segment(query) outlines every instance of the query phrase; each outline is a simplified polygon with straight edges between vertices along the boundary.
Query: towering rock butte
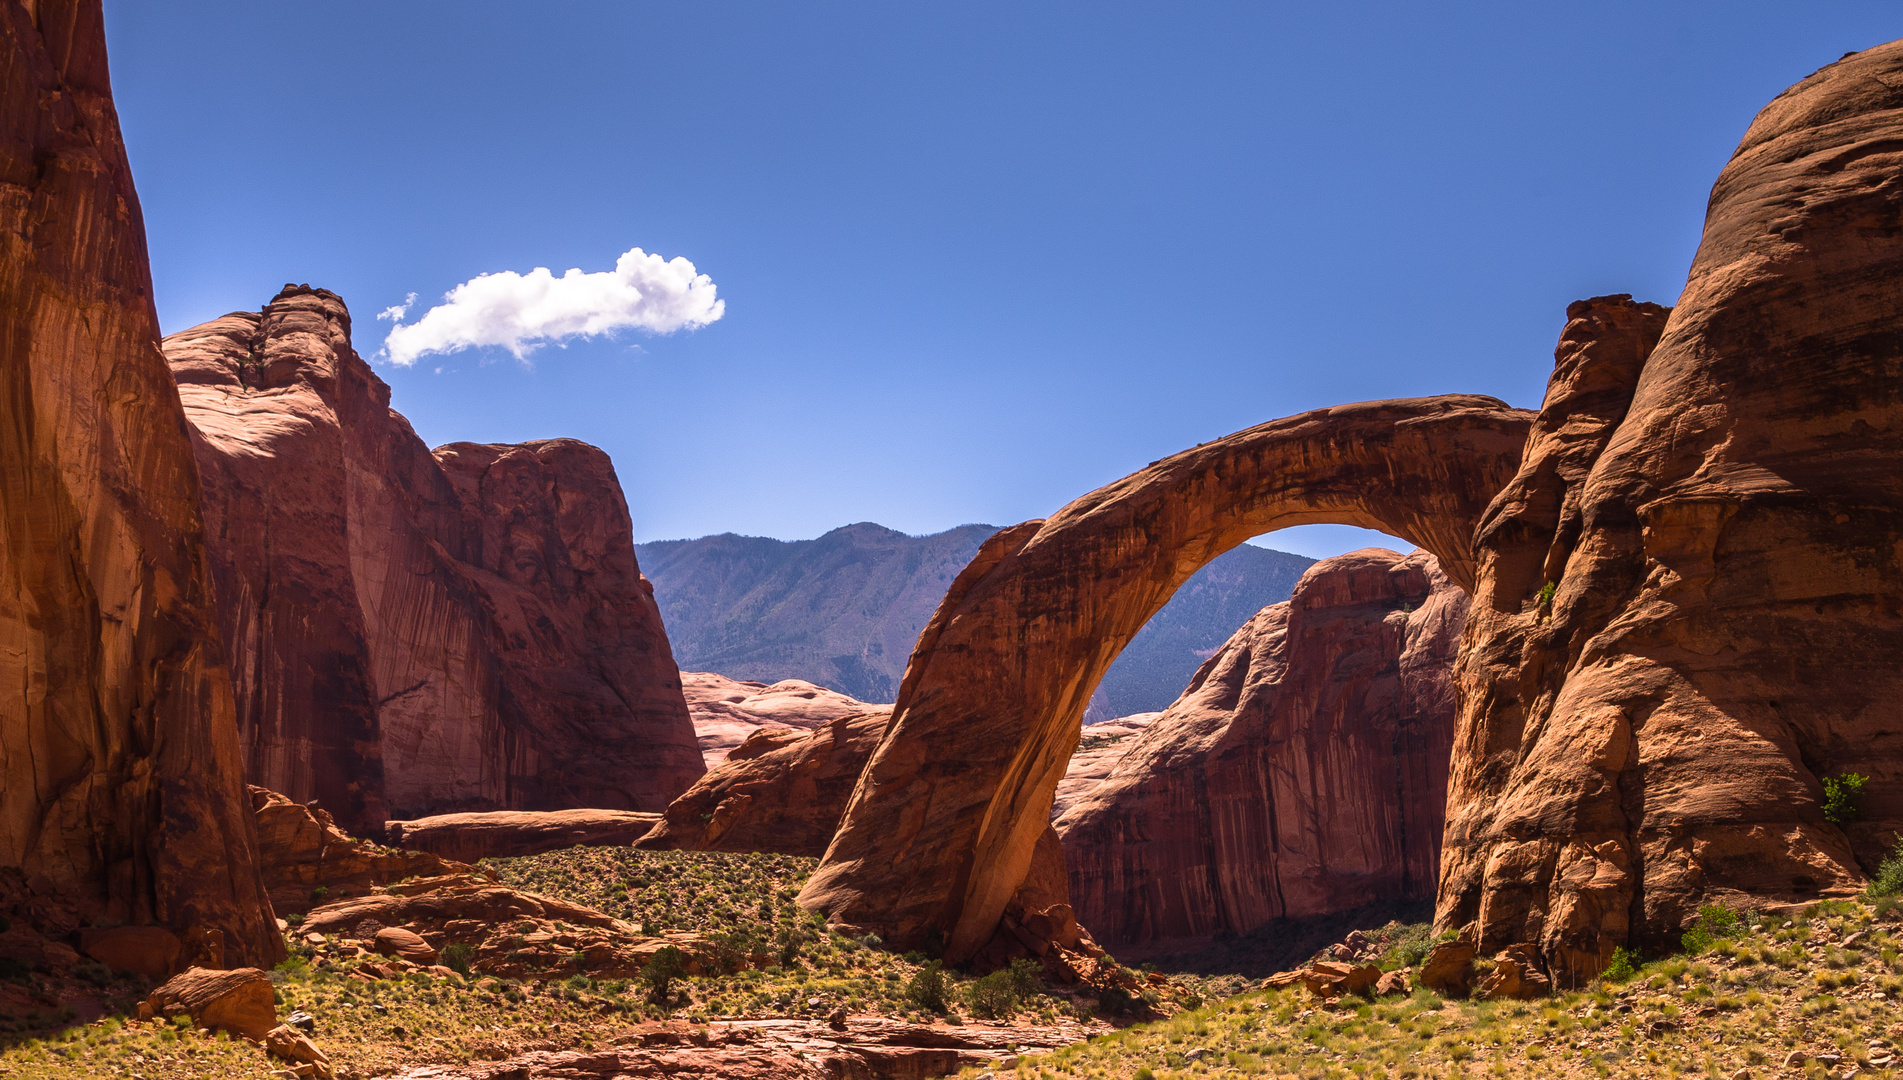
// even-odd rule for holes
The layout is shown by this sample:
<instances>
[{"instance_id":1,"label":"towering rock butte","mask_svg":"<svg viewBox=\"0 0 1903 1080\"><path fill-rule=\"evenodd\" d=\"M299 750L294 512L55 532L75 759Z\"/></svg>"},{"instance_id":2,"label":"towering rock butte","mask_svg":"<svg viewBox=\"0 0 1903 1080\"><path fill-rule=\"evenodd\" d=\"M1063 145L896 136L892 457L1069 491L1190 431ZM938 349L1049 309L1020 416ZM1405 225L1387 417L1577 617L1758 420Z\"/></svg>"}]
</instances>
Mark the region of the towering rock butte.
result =
<instances>
[{"instance_id":1,"label":"towering rock butte","mask_svg":"<svg viewBox=\"0 0 1903 1080\"><path fill-rule=\"evenodd\" d=\"M1597 972L1618 944L1665 942L1706 902L1804 901L1855 889L1903 828L1903 389L1903 42L1843 58L1786 91L1759 113L1713 188L1703 239L1676 310L1606 298L1574 305L1557 353L1558 364L1520 472L1494 502L1476 534L1481 571L1459 675L1462 690L1438 917L1448 928L1474 922L1481 948L1536 942L1561 987ZM1824 819L1821 780L1851 771L1870 777L1860 816L1843 827Z\"/></svg>"},{"instance_id":2,"label":"towering rock butte","mask_svg":"<svg viewBox=\"0 0 1903 1080\"><path fill-rule=\"evenodd\" d=\"M220 621L228 644L250 780L301 801L316 799L350 830L375 834L383 819L468 810L550 810L577 807L659 811L704 771L652 590L636 566L629 515L608 457L593 446L562 439L511 446L453 443L432 453L389 405L389 390L351 347L348 309L328 290L288 286L259 313L237 312L166 338L164 344L194 436Z\"/></svg>"},{"instance_id":3,"label":"towering rock butte","mask_svg":"<svg viewBox=\"0 0 1903 1080\"><path fill-rule=\"evenodd\" d=\"M218 637L188 433L159 348L142 221L111 98L101 8L97 0L0 4L0 180L0 382L0 683L0 911L16 925L59 939L86 923L158 924L185 938L178 962L269 965L283 955L258 870L228 676Z\"/></svg>"},{"instance_id":4,"label":"towering rock butte","mask_svg":"<svg viewBox=\"0 0 1903 1080\"><path fill-rule=\"evenodd\" d=\"M1468 598L1441 573L1433 556L1367 549L1316 563L1299 582L1290 601L1265 607L1208 660L1179 699L1135 737L1105 780L1058 819L1077 917L1108 947L1249 931L1276 919L1333 913L1380 899L1430 899L1435 892L1455 710L1452 668Z\"/></svg>"}]
</instances>

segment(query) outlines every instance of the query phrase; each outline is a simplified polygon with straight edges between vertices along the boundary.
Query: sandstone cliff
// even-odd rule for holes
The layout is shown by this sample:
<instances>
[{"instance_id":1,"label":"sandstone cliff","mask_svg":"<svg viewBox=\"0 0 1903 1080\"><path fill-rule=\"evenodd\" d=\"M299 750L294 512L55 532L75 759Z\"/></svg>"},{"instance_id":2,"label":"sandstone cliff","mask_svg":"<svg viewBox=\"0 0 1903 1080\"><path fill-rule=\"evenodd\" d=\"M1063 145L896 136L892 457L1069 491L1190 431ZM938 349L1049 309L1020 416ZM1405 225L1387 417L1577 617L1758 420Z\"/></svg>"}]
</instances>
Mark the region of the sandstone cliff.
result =
<instances>
[{"instance_id":1,"label":"sandstone cliff","mask_svg":"<svg viewBox=\"0 0 1903 1080\"><path fill-rule=\"evenodd\" d=\"M705 763L710 770L727 761L729 753L763 728L811 731L843 716L879 711L889 715L889 706L869 704L801 679L787 679L771 684L737 680L713 672L680 672L683 691Z\"/></svg>"},{"instance_id":2,"label":"sandstone cliff","mask_svg":"<svg viewBox=\"0 0 1903 1080\"><path fill-rule=\"evenodd\" d=\"M1206 663L1176 703L1131 740L1106 779L1056 821L1069 868L1071 904L1098 939L1111 947L1249 931L1278 918L1326 914L1385 899L1426 899L1434 896L1454 719L1452 665L1468 598L1441 574L1432 556L1371 549L1317 562L1300 581L1290 601L1264 608Z\"/></svg>"},{"instance_id":3,"label":"sandstone cliff","mask_svg":"<svg viewBox=\"0 0 1903 1080\"><path fill-rule=\"evenodd\" d=\"M1703 239L1676 310L1603 297L1571 308L1547 396L1519 473L1492 504L1476 535L1482 570L1459 674L1462 690L1437 919L1447 928L1474 922L1482 951L1533 941L1561 987L1592 976L1619 944L1668 942L1704 902L1795 902L1855 889L1903 825L1903 448L1903 42L1848 56L1784 92L1757 116L1713 188ZM1821 781L1850 771L1871 777L1861 815L1844 826L1824 818Z\"/></svg>"},{"instance_id":4,"label":"sandstone cliff","mask_svg":"<svg viewBox=\"0 0 1903 1080\"><path fill-rule=\"evenodd\" d=\"M220 620L229 649L250 779L301 802L316 799L351 830L374 834L384 819L460 810L597 808L658 811L703 771L658 610L636 563L627 509L606 454L570 439L498 447L458 442L431 453L389 403L389 389L350 346L350 317L341 299L325 290L289 285L259 313L238 312L166 338L165 347L195 438Z\"/></svg>"},{"instance_id":5,"label":"sandstone cliff","mask_svg":"<svg viewBox=\"0 0 1903 1080\"><path fill-rule=\"evenodd\" d=\"M111 99L101 8L97 0L41 0L36 5L0 4L0 173L7 193L0 217L0 584L0 840L0 907L18 932L63 938L84 923L159 924L186 939L176 963L271 965L283 954L258 874L229 679L219 641L203 545L195 469L179 402L160 353L141 215Z\"/></svg>"},{"instance_id":6,"label":"sandstone cliff","mask_svg":"<svg viewBox=\"0 0 1903 1080\"><path fill-rule=\"evenodd\" d=\"M1472 529L1491 499L1515 473L1532 416L1489 398L1449 396L1343 406L1273 421L1173 456L1072 502L1050 519L1016 525L992 537L956 580L914 649L887 733L870 760L826 855L800 895L800 905L908 948L941 933L952 961L974 956L997 931L1014 893L1027 877L1037 839L1047 827L1053 795L1080 736L1082 710L1113 657L1198 568L1249 537L1287 525L1326 520L1381 528L1432 551L1447 576L1465 588L1473 584Z\"/></svg>"}]
</instances>

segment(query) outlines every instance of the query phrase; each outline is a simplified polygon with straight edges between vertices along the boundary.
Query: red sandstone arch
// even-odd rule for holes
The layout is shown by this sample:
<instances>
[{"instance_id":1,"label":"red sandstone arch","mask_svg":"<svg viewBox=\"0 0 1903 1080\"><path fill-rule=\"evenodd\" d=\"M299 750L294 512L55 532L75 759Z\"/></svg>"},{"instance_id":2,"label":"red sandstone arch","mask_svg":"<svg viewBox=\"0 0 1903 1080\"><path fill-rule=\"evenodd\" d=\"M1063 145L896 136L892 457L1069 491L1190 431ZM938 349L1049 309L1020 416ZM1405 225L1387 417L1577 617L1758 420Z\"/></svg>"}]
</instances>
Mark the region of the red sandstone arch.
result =
<instances>
[{"instance_id":1,"label":"red sandstone arch","mask_svg":"<svg viewBox=\"0 0 1903 1080\"><path fill-rule=\"evenodd\" d=\"M1027 872L1091 693L1115 657L1179 586L1210 560L1254 535L1298 524L1333 523L1379 528L1435 553L1447 574L1471 593L1475 582L1472 529L1492 498L1515 474L1533 415L1488 397L1451 395L1340 406L1275 420L1168 458L1072 502L1048 520L1025 522L994 535L955 581L914 649L887 732L863 774L821 865L800 896L801 905L839 922L875 930L897 947L912 947L939 932L954 963L984 947Z\"/></svg>"}]
</instances>

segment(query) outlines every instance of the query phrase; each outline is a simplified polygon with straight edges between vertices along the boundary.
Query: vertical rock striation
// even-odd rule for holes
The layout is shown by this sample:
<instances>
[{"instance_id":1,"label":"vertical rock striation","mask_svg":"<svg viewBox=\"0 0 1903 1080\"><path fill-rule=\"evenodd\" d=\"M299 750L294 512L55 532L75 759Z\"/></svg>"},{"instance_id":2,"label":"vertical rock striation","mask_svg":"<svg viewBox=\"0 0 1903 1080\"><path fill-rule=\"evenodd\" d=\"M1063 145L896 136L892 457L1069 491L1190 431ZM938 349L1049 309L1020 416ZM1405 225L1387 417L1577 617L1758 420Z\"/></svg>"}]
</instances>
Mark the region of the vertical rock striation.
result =
<instances>
[{"instance_id":1,"label":"vertical rock striation","mask_svg":"<svg viewBox=\"0 0 1903 1080\"><path fill-rule=\"evenodd\" d=\"M63 937L86 921L163 925L184 937L183 962L269 965L283 953L258 874L228 675L218 637L187 430L159 348L141 214L111 101L101 9L97 0L42 0L0 8L0 379L0 683L0 874L12 879L13 915L47 936Z\"/></svg>"},{"instance_id":2,"label":"vertical rock striation","mask_svg":"<svg viewBox=\"0 0 1903 1080\"><path fill-rule=\"evenodd\" d=\"M628 511L605 453L569 439L499 447L458 442L431 453L389 403L389 389L351 348L348 309L329 291L289 285L260 312L231 314L166 338L165 347L195 438L220 617L229 646L251 779L300 801L316 799L352 831L376 833L384 819L468 810L597 808L659 811L704 771L660 616L635 560Z\"/></svg>"},{"instance_id":3,"label":"vertical rock striation","mask_svg":"<svg viewBox=\"0 0 1903 1080\"><path fill-rule=\"evenodd\" d=\"M1427 899L1434 896L1455 712L1452 667L1468 598L1441 573L1433 556L1369 549L1318 562L1301 578L1290 601L1265 607L1208 660L1179 699L1135 737L1105 780L1058 819L1077 917L1108 947L1249 931L1276 919L1333 913L1381 899Z\"/></svg>"}]
</instances>

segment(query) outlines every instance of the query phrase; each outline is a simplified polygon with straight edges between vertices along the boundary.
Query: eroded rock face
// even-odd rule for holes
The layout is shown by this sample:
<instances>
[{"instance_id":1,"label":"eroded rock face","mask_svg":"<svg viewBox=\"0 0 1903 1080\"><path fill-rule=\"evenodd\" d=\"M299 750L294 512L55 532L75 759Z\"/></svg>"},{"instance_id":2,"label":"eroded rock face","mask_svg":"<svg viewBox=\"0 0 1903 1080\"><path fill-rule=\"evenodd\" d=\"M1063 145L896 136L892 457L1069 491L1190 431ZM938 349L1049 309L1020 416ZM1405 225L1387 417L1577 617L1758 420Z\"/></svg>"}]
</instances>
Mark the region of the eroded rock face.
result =
<instances>
[{"instance_id":1,"label":"eroded rock face","mask_svg":"<svg viewBox=\"0 0 1903 1080\"><path fill-rule=\"evenodd\" d=\"M627 846L647 833L660 821L660 814L629 811L577 809L560 811L504 811L442 815L406 821L389 821L385 827L385 838L393 845L471 863L484 858L525 856L578 846Z\"/></svg>"},{"instance_id":2,"label":"eroded rock face","mask_svg":"<svg viewBox=\"0 0 1903 1080\"><path fill-rule=\"evenodd\" d=\"M385 848L351 836L338 828L328 812L295 803L278 793L254 786L249 788L257 824L261 869L274 908L279 917L305 912L322 898L336 899L370 892L374 887L413 877L475 872L472 867L423 852Z\"/></svg>"},{"instance_id":3,"label":"eroded rock face","mask_svg":"<svg viewBox=\"0 0 1903 1080\"><path fill-rule=\"evenodd\" d=\"M1579 986L1628 941L1651 947L1672 940L1701 903L1803 901L1854 890L1903 826L1903 380L1903 42L1848 56L1784 92L1758 115L1714 187L1703 239L1678 307L1670 312L1615 296L1573 305L1557 354L1558 363L1520 473L1490 508L1477 534L1480 576L1460 672L1462 698L1437 920L1445 928L1474 924L1481 953L1534 942L1557 987ZM1844 829L1823 818L1821 779L1852 771L1872 777L1861 817Z\"/></svg>"},{"instance_id":4,"label":"eroded rock face","mask_svg":"<svg viewBox=\"0 0 1903 1080\"><path fill-rule=\"evenodd\" d=\"M762 726L729 753L727 761L709 772L668 808L659 825L635 845L646 849L769 852L816 857L824 855L861 772L884 732L890 713L881 710L840 717L811 732Z\"/></svg>"},{"instance_id":5,"label":"eroded rock face","mask_svg":"<svg viewBox=\"0 0 1903 1080\"><path fill-rule=\"evenodd\" d=\"M335 293L289 285L259 313L238 312L166 338L165 350L193 429L221 623L230 649L250 778L299 802L315 799L351 830L372 835L385 818L464 810L597 808L658 811L703 771L658 610L635 562L628 512L606 454L571 439L499 447L457 442L431 453L389 403L389 389L351 348L349 312Z\"/></svg>"},{"instance_id":6,"label":"eroded rock face","mask_svg":"<svg viewBox=\"0 0 1903 1080\"><path fill-rule=\"evenodd\" d=\"M996 932L1005 909L1025 877L1057 785L1078 742L1085 703L1112 658L1198 567L1247 538L1287 525L1325 521L1374 527L1410 539L1436 555L1446 576L1465 588L1474 582L1471 529L1493 496L1514 475L1532 416L1489 398L1450 396L1343 406L1273 421L1169 458L1071 503L1048 521L1023 523L992 536L954 583L916 646L890 722L821 865L801 893L800 904L840 922L867 927L904 949L943 933L951 960L973 956Z\"/></svg>"},{"instance_id":7,"label":"eroded rock face","mask_svg":"<svg viewBox=\"0 0 1903 1080\"><path fill-rule=\"evenodd\" d=\"M727 760L729 752L764 727L811 731L840 717L877 711L889 712L889 706L870 704L801 679L789 679L770 684L732 679L714 672L680 672L683 691L707 769L713 769Z\"/></svg>"},{"instance_id":8,"label":"eroded rock face","mask_svg":"<svg viewBox=\"0 0 1903 1080\"><path fill-rule=\"evenodd\" d=\"M1057 786L1052 806L1052 820L1057 821L1072 806L1096 789L1112 775L1117 763L1133 744L1132 737L1142 732L1164 714L1160 711L1134 714L1085 726L1077 749L1070 758L1063 778Z\"/></svg>"},{"instance_id":9,"label":"eroded rock face","mask_svg":"<svg viewBox=\"0 0 1903 1080\"><path fill-rule=\"evenodd\" d=\"M112 102L99 0L45 0L0 6L0 170L7 195L0 205L0 568L0 800L0 897L17 931L58 939L93 921L167 926L185 942L179 962L271 965L283 955L257 869L228 673L217 630L192 454L178 399L160 355L141 214Z\"/></svg>"},{"instance_id":10,"label":"eroded rock face","mask_svg":"<svg viewBox=\"0 0 1903 1080\"><path fill-rule=\"evenodd\" d=\"M1207 662L1178 701L1130 742L1108 777L1056 821L1069 867L1071 901L1081 921L1111 949L1166 939L1246 933L1274 920L1327 914L1382 900L1432 898L1435 893L1455 711L1452 668L1468 598L1444 576L1430 554L1367 549L1315 563L1299 582L1291 601L1263 609Z\"/></svg>"}]
</instances>

